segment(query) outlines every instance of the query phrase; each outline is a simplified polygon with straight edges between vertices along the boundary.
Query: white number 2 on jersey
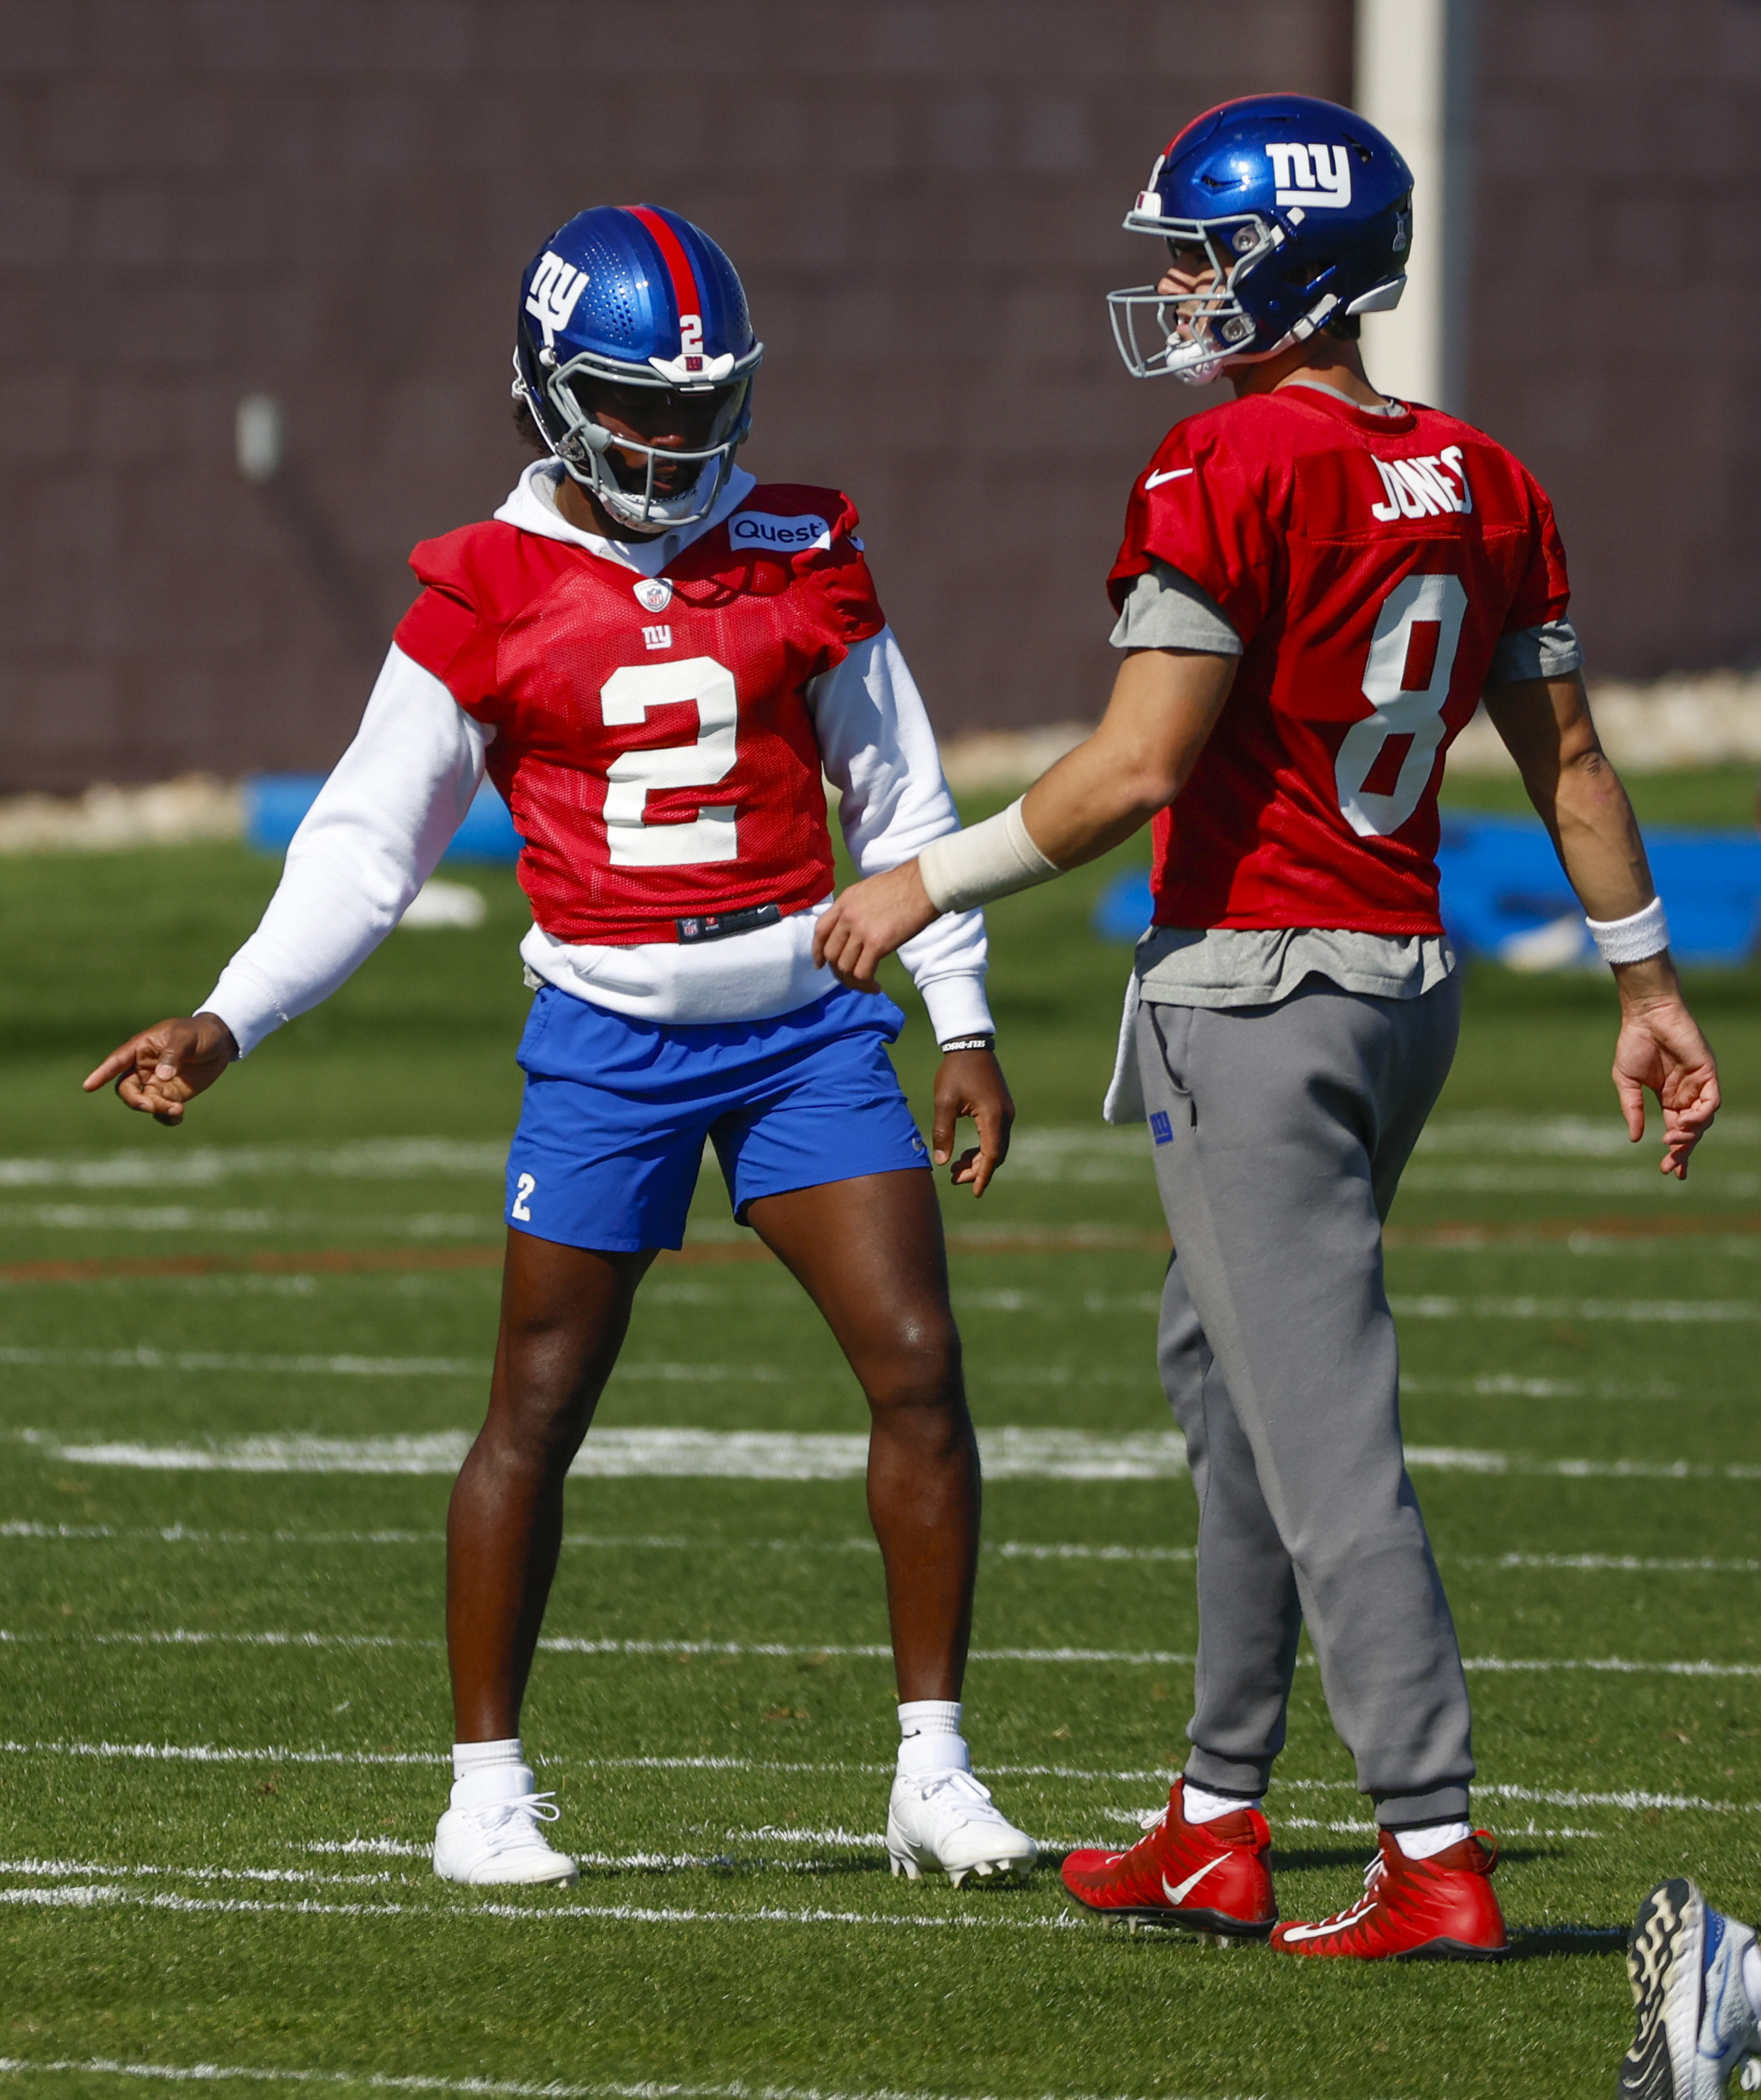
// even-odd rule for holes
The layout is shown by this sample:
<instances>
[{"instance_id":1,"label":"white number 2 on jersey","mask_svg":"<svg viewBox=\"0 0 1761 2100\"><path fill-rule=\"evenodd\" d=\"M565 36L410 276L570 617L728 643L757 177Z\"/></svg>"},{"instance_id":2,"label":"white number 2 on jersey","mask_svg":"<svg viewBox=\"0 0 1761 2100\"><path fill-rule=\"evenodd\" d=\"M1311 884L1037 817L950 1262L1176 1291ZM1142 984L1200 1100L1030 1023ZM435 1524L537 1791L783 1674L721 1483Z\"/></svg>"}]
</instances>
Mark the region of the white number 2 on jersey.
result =
<instances>
[{"instance_id":1,"label":"white number 2 on jersey","mask_svg":"<svg viewBox=\"0 0 1761 2100\"><path fill-rule=\"evenodd\" d=\"M1384 602L1372 638L1362 688L1375 712L1350 726L1340 746L1335 765L1336 787L1342 812L1359 836L1388 836L1408 820L1419 805L1445 730L1441 713L1448 697L1468 601L1462 581L1454 575L1411 575L1397 585Z\"/></svg>"},{"instance_id":2,"label":"white number 2 on jersey","mask_svg":"<svg viewBox=\"0 0 1761 2100\"><path fill-rule=\"evenodd\" d=\"M615 672L602 690L602 718L607 727L642 723L651 708L695 701L699 711L699 733L692 743L626 751L609 767L604 811L610 861L612 866L651 868L733 861L738 855L737 807L703 807L689 823L649 825L645 819L646 797L652 791L712 786L723 779L735 766L738 706L734 675L717 660L705 656L666 663L628 666Z\"/></svg>"}]
</instances>

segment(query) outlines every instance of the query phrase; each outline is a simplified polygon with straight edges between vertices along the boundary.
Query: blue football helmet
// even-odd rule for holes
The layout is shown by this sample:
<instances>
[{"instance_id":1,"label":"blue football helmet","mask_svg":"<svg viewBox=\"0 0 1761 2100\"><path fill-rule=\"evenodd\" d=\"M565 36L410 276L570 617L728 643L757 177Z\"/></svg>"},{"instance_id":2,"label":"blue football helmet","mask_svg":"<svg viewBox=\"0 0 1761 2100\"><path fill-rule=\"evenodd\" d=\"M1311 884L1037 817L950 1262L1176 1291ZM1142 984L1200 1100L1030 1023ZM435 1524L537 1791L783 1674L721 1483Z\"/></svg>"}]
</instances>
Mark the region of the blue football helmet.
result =
<instances>
[{"instance_id":1,"label":"blue football helmet","mask_svg":"<svg viewBox=\"0 0 1761 2100\"><path fill-rule=\"evenodd\" d=\"M679 215L655 205L600 206L578 214L555 232L523 276L514 363L514 395L527 404L546 443L569 474L624 523L658 532L698 520L711 510L732 471L733 455L750 430L750 382L764 351L754 336L741 281L726 255L704 232ZM616 436L597 421L578 382L585 380L718 396L708 446L699 452L664 451ZM698 477L681 495L656 495L656 465L681 461L701 462ZM610 454L614 443L622 452L647 456L640 487L626 488Z\"/></svg>"},{"instance_id":2,"label":"blue football helmet","mask_svg":"<svg viewBox=\"0 0 1761 2100\"><path fill-rule=\"evenodd\" d=\"M1260 361L1344 317L1392 308L1402 293L1411 236L1411 170L1384 135L1348 109L1313 97L1267 95L1226 102L1193 121L1166 148L1123 223L1126 230L1161 236L1174 248L1203 249L1216 273L1209 287L1180 298L1141 285L1108 295L1115 342L1133 377L1173 375L1195 385L1207 383L1230 365ZM1140 324L1153 337L1149 348L1139 338Z\"/></svg>"}]
</instances>

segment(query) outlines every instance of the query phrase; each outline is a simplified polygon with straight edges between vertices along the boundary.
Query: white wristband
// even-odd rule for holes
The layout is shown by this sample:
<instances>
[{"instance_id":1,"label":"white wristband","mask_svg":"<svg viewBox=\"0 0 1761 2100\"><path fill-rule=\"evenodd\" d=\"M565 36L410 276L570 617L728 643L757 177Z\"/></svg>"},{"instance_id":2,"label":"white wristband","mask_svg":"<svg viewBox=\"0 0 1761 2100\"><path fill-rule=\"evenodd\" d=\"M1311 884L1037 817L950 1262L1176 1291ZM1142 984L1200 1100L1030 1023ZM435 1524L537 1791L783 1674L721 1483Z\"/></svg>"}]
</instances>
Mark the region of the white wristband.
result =
<instances>
[{"instance_id":1,"label":"white wristband","mask_svg":"<svg viewBox=\"0 0 1761 2100\"><path fill-rule=\"evenodd\" d=\"M1001 813L967 830L947 834L931 842L919 856L920 874L931 902L941 914L964 911L1051 879L1061 871L1036 847L1022 816L1021 798Z\"/></svg>"},{"instance_id":2,"label":"white wristband","mask_svg":"<svg viewBox=\"0 0 1761 2100\"><path fill-rule=\"evenodd\" d=\"M1611 964L1636 963L1663 952L1669 946L1669 931L1662 898L1656 897L1639 911L1613 921L1601 921L1587 918L1587 924L1603 960Z\"/></svg>"}]
</instances>

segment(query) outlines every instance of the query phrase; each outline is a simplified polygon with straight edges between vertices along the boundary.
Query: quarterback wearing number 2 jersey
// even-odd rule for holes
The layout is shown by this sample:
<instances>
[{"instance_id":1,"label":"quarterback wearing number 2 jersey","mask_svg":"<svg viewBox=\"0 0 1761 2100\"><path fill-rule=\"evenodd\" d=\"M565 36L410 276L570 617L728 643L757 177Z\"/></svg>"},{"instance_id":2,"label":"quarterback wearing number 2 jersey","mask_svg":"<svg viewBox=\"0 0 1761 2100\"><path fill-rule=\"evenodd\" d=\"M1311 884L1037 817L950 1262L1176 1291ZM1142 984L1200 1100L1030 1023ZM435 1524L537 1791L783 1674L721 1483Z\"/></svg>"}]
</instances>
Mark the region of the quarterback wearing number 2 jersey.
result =
<instances>
[{"instance_id":1,"label":"quarterback wearing number 2 jersey","mask_svg":"<svg viewBox=\"0 0 1761 2100\"><path fill-rule=\"evenodd\" d=\"M454 1786L433 1850L436 1873L465 1884L572 1882L576 1864L545 1834L558 1812L525 1758L519 1717L560 1542L564 1480L621 1346L636 1290L659 1250L679 1248L706 1145L713 1146L735 1210L804 1286L833 1329L872 1408L868 1502L886 1568L902 1735L886 1827L895 1873L1017 1877L1036 1855L971 1772L960 1702L978 1552L978 1457L964 1394L930 1158L885 1052L905 1019L890 999L845 988L813 957L813 927L833 887L825 780L857 865L885 870L958 824L924 707L876 596L852 504L832 488L757 482L735 465L761 351L733 265L705 233L670 212L642 205L587 210L558 229L524 274L515 355L515 425L539 457L493 518L420 545L411 562L422 590L400 624L360 728L301 827L266 916L197 1013L133 1038L92 1079L169 1122L235 1057L332 992L390 932L433 871L487 774L511 812L533 922L520 947L533 1000L518 1054L526 1090L507 1164L502 1312L488 1418L455 1486L448 1523L448 1638L455 1710ZM1013 1109L993 1052L982 915L973 911L928 930L904 956L941 1048L931 1147L978 1195L1004 1157ZM953 1132L965 1115L980 1143L956 1160Z\"/></svg>"},{"instance_id":2,"label":"quarterback wearing number 2 jersey","mask_svg":"<svg viewBox=\"0 0 1761 2100\"><path fill-rule=\"evenodd\" d=\"M1500 446L1453 416L1378 393L1362 368L1356 318L1399 298L1411 235L1410 174L1392 143L1352 112L1306 97L1268 95L1226 104L1195 120L1159 157L1125 224L1167 245L1157 283L1111 294L1116 341L1134 375L1229 379L1237 398L1176 423L1135 482L1109 587L1123 662L1101 725L1007 811L845 893L821 921L815 946L852 986L870 981L877 959L938 920L1089 860L1151 822L1153 921L1137 945L1106 1116L1144 1122L1173 1246L1160 1300L1158 1369L1185 1439L1198 1505L1197 1672L1185 1769L1150 1834L1123 1852L1079 1848L1061 1866L1069 1891L1091 1910L1271 1942L1304 1957L1494 1959L1507 1949L1489 1844L1468 1822L1474 1759L1461 1654L1401 1447L1397 1339L1382 1272L1382 1222L1451 1061L1460 1015L1459 974L1437 910L1437 796L1447 747L1483 699L1553 834L1622 1000L1614 1072L1631 1136L1642 1134L1646 1088L1663 1109L1666 1171L1680 1176L1719 1100L1712 1057L1679 995L1632 812L1595 739L1582 684L1563 555L1546 496ZM1315 1924L1278 1920L1262 1801L1283 1743L1300 1636L1307 1629L1329 1707L1381 1832L1361 1899Z\"/></svg>"}]
</instances>

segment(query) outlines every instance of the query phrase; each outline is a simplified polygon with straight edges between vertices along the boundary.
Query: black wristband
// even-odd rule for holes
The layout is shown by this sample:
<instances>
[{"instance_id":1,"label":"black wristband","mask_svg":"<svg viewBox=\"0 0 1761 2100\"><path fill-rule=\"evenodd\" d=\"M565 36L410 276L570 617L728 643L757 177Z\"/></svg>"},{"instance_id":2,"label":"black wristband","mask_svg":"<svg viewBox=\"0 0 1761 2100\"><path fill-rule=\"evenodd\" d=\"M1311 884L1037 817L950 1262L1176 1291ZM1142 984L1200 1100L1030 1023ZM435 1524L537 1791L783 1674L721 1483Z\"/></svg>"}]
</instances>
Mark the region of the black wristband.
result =
<instances>
[{"instance_id":1,"label":"black wristband","mask_svg":"<svg viewBox=\"0 0 1761 2100\"><path fill-rule=\"evenodd\" d=\"M938 1046L944 1055L959 1052L974 1051L991 1052L994 1050L995 1037L992 1034L953 1039L942 1043Z\"/></svg>"}]
</instances>

